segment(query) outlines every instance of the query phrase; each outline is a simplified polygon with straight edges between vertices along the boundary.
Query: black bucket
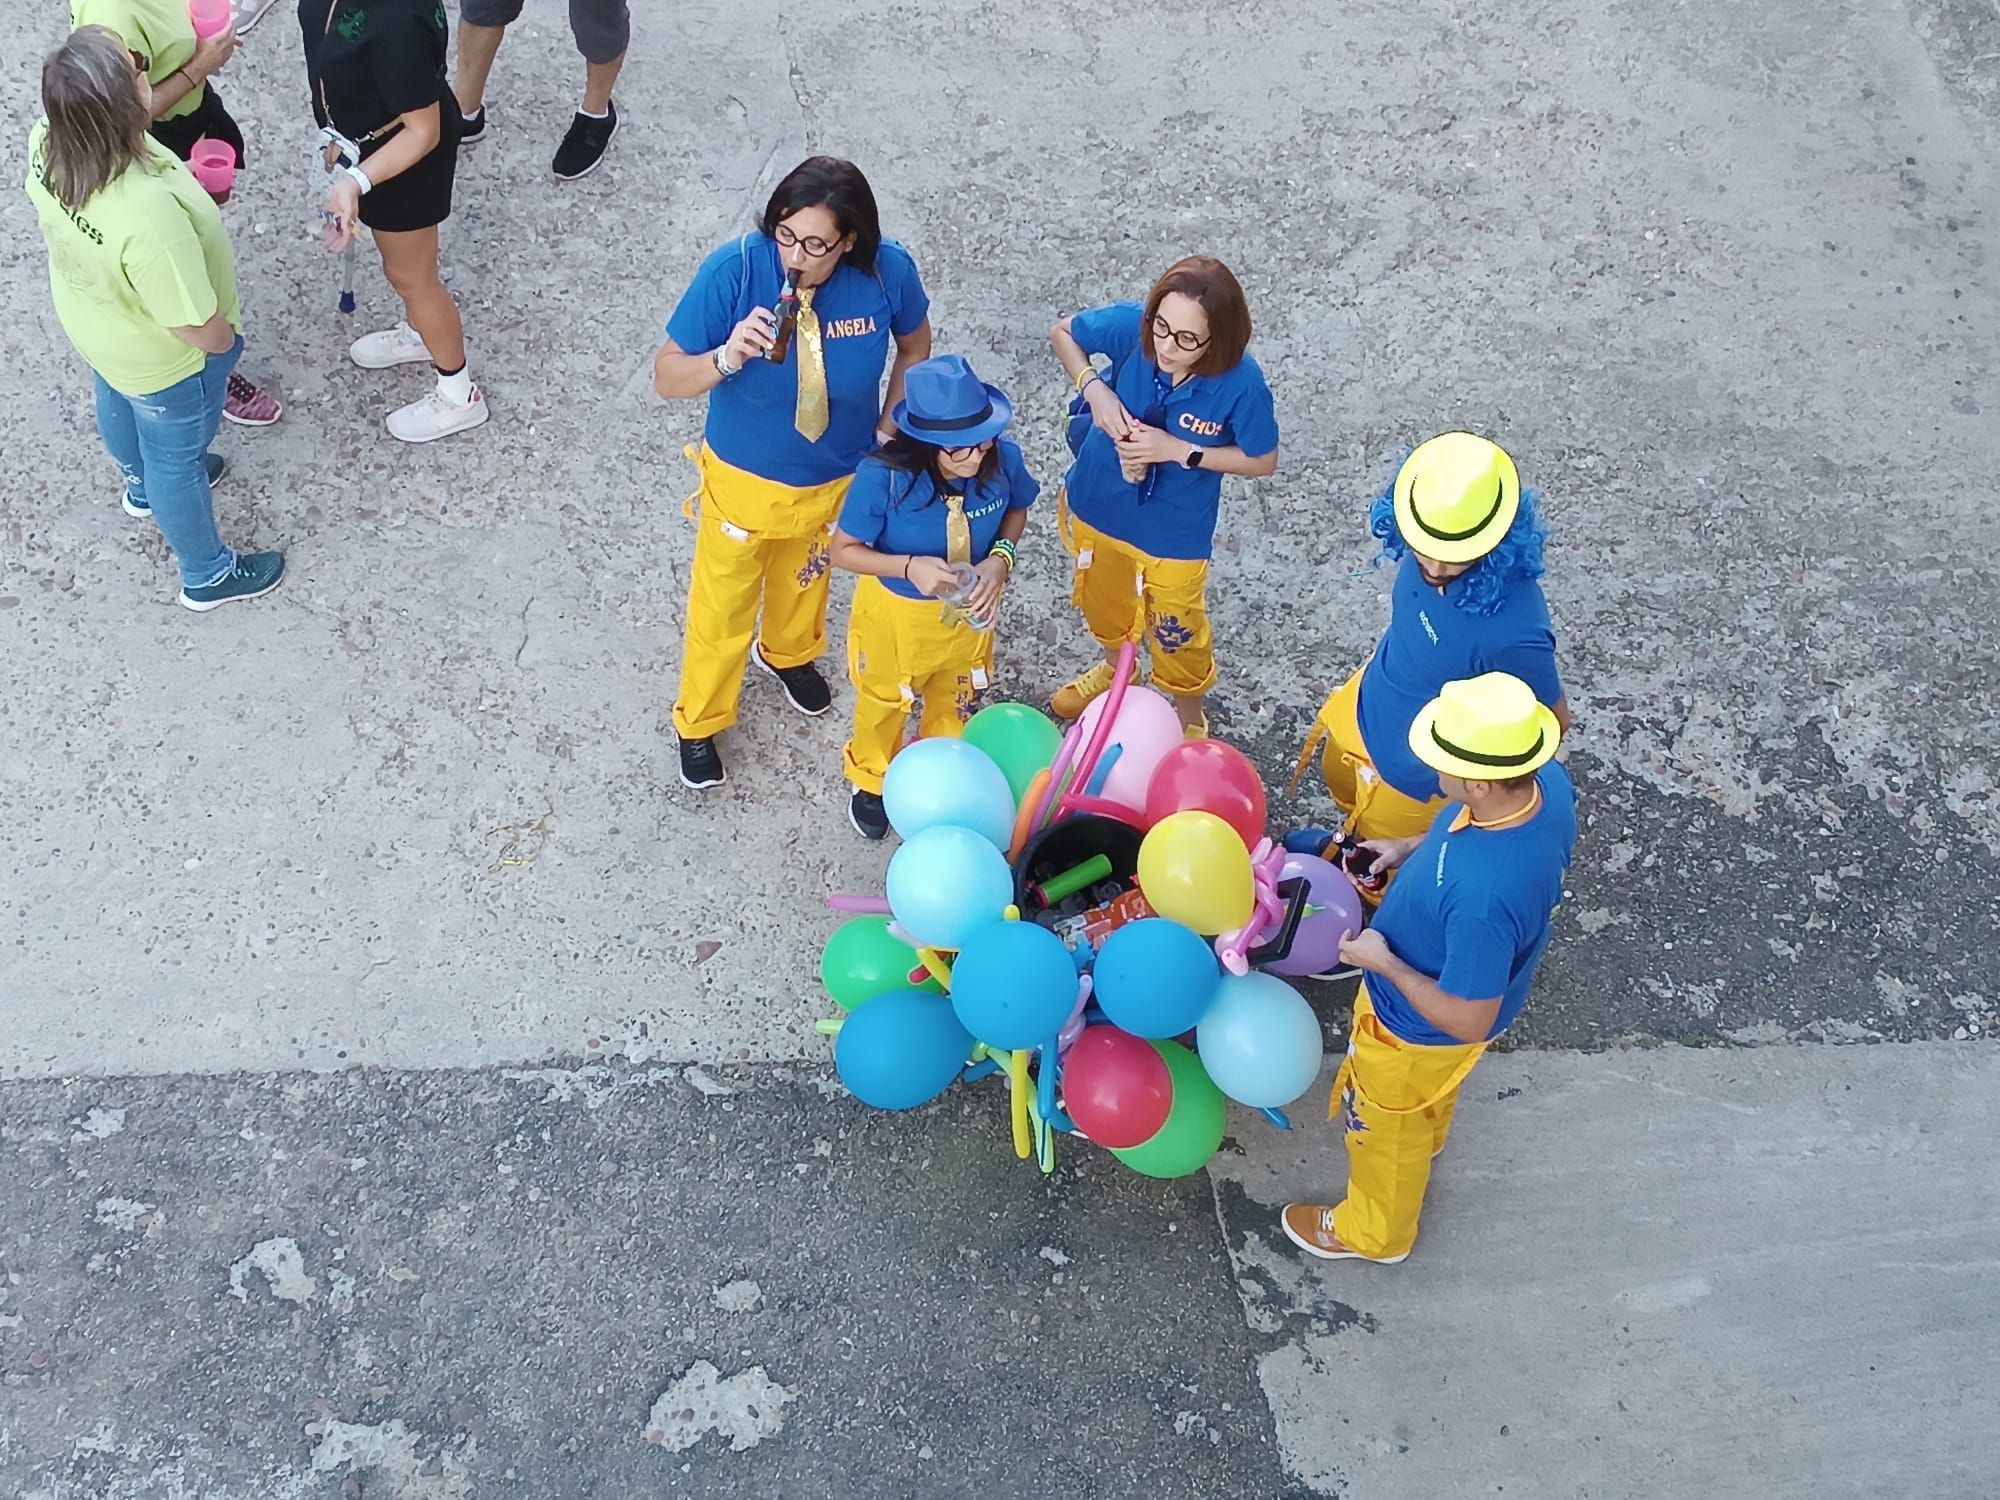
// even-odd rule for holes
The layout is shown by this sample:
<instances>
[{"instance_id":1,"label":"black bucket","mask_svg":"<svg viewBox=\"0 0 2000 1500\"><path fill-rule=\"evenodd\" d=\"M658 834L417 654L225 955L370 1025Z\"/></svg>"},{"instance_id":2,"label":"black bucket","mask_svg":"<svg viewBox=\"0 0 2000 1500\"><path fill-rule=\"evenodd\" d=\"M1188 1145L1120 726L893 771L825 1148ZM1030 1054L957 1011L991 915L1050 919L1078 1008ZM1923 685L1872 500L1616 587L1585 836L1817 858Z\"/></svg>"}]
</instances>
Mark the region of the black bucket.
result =
<instances>
[{"instance_id":1,"label":"black bucket","mask_svg":"<svg viewBox=\"0 0 2000 1500\"><path fill-rule=\"evenodd\" d=\"M1137 876L1139 853L1145 833L1125 823L1097 814L1080 814L1061 820L1031 837L1014 866L1014 897L1024 920L1041 921L1046 915L1080 912L1092 905L1091 892L1107 881L1126 888ZM1111 873L1100 881L1046 911L1037 904L1030 887L1055 878L1100 855L1110 860Z\"/></svg>"}]
</instances>

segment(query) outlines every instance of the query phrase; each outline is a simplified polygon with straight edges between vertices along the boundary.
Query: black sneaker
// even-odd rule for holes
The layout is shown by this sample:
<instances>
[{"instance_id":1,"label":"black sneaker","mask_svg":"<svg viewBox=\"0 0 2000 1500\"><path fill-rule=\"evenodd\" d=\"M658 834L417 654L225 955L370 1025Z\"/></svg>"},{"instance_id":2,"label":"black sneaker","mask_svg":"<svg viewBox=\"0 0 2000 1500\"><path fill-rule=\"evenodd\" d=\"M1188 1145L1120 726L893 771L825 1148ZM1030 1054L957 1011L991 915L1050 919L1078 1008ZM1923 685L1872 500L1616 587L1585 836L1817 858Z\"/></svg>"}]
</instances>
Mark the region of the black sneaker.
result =
<instances>
[{"instance_id":1,"label":"black sneaker","mask_svg":"<svg viewBox=\"0 0 2000 1500\"><path fill-rule=\"evenodd\" d=\"M234 567L217 582L200 587L183 587L178 600L184 607L197 612L206 612L229 602L259 598L275 589L284 576L284 559L282 553L272 552L238 554Z\"/></svg>"},{"instance_id":2,"label":"black sneaker","mask_svg":"<svg viewBox=\"0 0 2000 1500\"><path fill-rule=\"evenodd\" d=\"M552 171L557 180L570 181L585 177L599 166L619 124L615 103L608 103L604 118L595 118L578 112L553 157Z\"/></svg>"},{"instance_id":3,"label":"black sneaker","mask_svg":"<svg viewBox=\"0 0 2000 1500\"><path fill-rule=\"evenodd\" d=\"M462 147L475 144L484 139L487 126L486 111L483 103L480 108L469 114L463 115L463 125L459 143Z\"/></svg>"},{"instance_id":4,"label":"black sneaker","mask_svg":"<svg viewBox=\"0 0 2000 1500\"><path fill-rule=\"evenodd\" d=\"M760 649L753 649L753 660L764 670L778 679L791 705L800 713L815 717L824 714L831 706L831 691L825 679L815 667L810 664L787 668L775 668L763 656Z\"/></svg>"},{"instance_id":5,"label":"black sneaker","mask_svg":"<svg viewBox=\"0 0 2000 1500\"><path fill-rule=\"evenodd\" d=\"M885 838L890 828L882 796L856 788L852 794L849 806L850 824L866 839L877 842Z\"/></svg>"},{"instance_id":6,"label":"black sneaker","mask_svg":"<svg viewBox=\"0 0 2000 1500\"><path fill-rule=\"evenodd\" d=\"M713 737L682 738L679 743L680 765L680 778L685 786L699 790L721 785L726 779L722 762Z\"/></svg>"},{"instance_id":7,"label":"black sneaker","mask_svg":"<svg viewBox=\"0 0 2000 1500\"><path fill-rule=\"evenodd\" d=\"M227 469L227 463L222 455L212 452L204 454L204 462L211 490L218 486ZM123 492L122 507L126 514L135 518L145 518L151 515L150 500L133 496L129 487Z\"/></svg>"}]
</instances>

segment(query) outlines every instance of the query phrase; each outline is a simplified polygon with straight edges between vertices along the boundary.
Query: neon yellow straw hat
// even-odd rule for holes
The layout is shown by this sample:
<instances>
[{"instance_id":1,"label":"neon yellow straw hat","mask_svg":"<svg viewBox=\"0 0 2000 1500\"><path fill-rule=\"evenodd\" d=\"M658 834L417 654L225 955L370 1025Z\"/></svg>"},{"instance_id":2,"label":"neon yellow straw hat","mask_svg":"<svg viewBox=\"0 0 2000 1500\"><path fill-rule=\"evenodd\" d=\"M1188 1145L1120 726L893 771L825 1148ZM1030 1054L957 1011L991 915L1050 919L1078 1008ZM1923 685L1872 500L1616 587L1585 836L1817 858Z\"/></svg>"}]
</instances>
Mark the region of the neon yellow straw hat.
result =
<instances>
[{"instance_id":1,"label":"neon yellow straw hat","mask_svg":"<svg viewBox=\"0 0 2000 1500\"><path fill-rule=\"evenodd\" d=\"M1493 442L1464 431L1438 435L1418 446L1399 471L1394 487L1395 516L1404 543L1421 556L1445 563L1471 563L1492 550L1505 537L1518 512L1520 489L1517 469L1508 454Z\"/></svg>"},{"instance_id":2,"label":"neon yellow straw hat","mask_svg":"<svg viewBox=\"0 0 2000 1500\"><path fill-rule=\"evenodd\" d=\"M1440 773L1472 780L1497 780L1525 775L1548 762L1557 750L1561 732L1554 714L1537 701L1527 683L1506 673L1495 672L1446 683L1438 696L1419 711L1407 735L1412 752L1423 762Z\"/></svg>"}]
</instances>

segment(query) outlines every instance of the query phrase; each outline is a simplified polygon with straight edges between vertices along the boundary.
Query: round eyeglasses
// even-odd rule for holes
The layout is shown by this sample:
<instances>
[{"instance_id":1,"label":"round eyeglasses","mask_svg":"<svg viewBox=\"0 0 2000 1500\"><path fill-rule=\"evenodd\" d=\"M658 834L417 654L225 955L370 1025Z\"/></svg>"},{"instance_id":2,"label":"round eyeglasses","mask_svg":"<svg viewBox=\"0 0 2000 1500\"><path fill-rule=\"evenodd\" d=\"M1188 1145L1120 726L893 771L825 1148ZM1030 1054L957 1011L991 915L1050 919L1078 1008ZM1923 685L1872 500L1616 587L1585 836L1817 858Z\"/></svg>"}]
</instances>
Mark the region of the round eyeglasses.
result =
<instances>
[{"instance_id":1,"label":"round eyeglasses","mask_svg":"<svg viewBox=\"0 0 2000 1500\"><path fill-rule=\"evenodd\" d=\"M780 224L774 231L773 237L780 246L786 248L800 247L809 257L818 258L831 253L836 247L836 243L828 241L818 236L798 236L788 225Z\"/></svg>"},{"instance_id":2,"label":"round eyeglasses","mask_svg":"<svg viewBox=\"0 0 2000 1500\"><path fill-rule=\"evenodd\" d=\"M1151 327L1154 336L1159 339L1169 339L1184 351L1195 352L1205 347L1211 340L1207 337L1198 335L1190 330L1175 329L1157 312L1152 318Z\"/></svg>"}]
</instances>

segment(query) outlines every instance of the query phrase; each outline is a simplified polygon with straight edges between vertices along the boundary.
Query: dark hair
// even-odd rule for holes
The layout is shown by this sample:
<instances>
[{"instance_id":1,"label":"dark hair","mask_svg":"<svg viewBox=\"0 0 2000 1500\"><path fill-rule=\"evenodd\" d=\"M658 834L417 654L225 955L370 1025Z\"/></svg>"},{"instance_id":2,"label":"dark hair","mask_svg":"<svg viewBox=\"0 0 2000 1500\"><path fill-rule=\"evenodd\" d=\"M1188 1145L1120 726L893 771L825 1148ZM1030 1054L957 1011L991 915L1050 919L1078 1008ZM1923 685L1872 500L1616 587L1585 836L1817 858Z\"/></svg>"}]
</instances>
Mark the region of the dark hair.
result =
<instances>
[{"instance_id":1,"label":"dark hair","mask_svg":"<svg viewBox=\"0 0 2000 1500\"><path fill-rule=\"evenodd\" d=\"M76 29L45 61L41 78L42 103L48 122L44 146L43 186L66 208L77 209L143 157L150 118L139 92L134 55L117 34L104 26L87 26Z\"/></svg>"},{"instance_id":2,"label":"dark hair","mask_svg":"<svg viewBox=\"0 0 2000 1500\"><path fill-rule=\"evenodd\" d=\"M928 475L934 486L932 497L925 504L935 503L941 490L956 484L989 483L999 476L1001 468L999 438L995 437L983 456L979 467L972 479L963 481L945 476L939 465L941 447L911 436L899 430L869 456L895 471L912 476ZM913 483L898 494L892 492L892 503L898 503L915 489Z\"/></svg>"},{"instance_id":3,"label":"dark hair","mask_svg":"<svg viewBox=\"0 0 2000 1500\"><path fill-rule=\"evenodd\" d=\"M1165 297L1173 292L1183 294L1201 305L1209 323L1209 340L1190 373L1205 376L1220 375L1235 367L1245 356L1253 329L1245 295L1236 277L1222 261L1207 256L1189 256L1175 263L1156 281L1145 301L1141 327L1147 359L1157 364L1152 355L1152 324Z\"/></svg>"},{"instance_id":4,"label":"dark hair","mask_svg":"<svg viewBox=\"0 0 2000 1500\"><path fill-rule=\"evenodd\" d=\"M801 209L821 205L831 212L843 238L852 236L855 244L842 257L859 271L873 275L882 238L878 208L869 183L858 167L846 160L823 155L806 158L779 182L767 203L759 227L765 235L773 238L780 223Z\"/></svg>"}]
</instances>

